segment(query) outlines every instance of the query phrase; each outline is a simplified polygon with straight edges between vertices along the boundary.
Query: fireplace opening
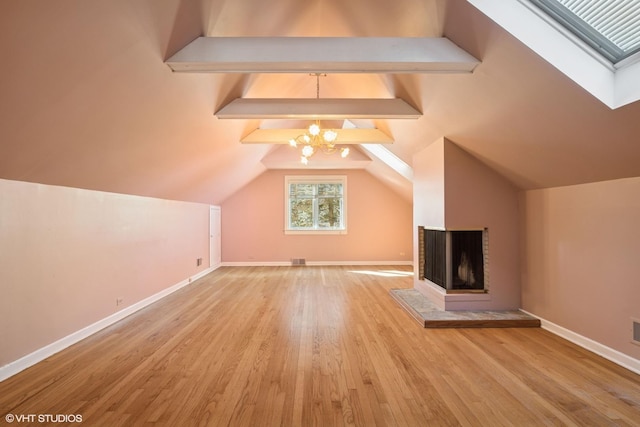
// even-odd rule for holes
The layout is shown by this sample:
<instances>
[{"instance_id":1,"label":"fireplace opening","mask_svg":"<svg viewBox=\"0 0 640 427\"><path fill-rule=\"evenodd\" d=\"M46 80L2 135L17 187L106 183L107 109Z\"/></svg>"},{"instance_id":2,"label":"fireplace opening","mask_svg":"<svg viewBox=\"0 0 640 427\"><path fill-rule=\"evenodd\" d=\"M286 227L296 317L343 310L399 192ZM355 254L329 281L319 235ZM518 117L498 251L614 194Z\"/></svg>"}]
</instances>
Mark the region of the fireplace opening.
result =
<instances>
[{"instance_id":1,"label":"fireplace opening","mask_svg":"<svg viewBox=\"0 0 640 427\"><path fill-rule=\"evenodd\" d=\"M487 260L488 240L488 229L476 230L436 230L419 227L420 251L420 278L425 279L449 291L469 291L476 292L481 291L486 292L488 288Z\"/></svg>"},{"instance_id":2,"label":"fireplace opening","mask_svg":"<svg viewBox=\"0 0 640 427\"><path fill-rule=\"evenodd\" d=\"M484 289L484 268L482 235L483 231L451 231L451 247L452 275L452 289Z\"/></svg>"}]
</instances>

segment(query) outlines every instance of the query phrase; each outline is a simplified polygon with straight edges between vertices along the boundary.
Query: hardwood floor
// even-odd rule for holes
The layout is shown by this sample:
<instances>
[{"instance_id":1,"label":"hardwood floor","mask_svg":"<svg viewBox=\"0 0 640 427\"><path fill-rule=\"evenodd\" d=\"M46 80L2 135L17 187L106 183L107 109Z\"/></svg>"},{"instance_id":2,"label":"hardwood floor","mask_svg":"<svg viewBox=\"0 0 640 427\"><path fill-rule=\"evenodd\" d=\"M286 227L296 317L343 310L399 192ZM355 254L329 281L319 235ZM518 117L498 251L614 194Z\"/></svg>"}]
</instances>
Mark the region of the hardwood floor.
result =
<instances>
[{"instance_id":1,"label":"hardwood floor","mask_svg":"<svg viewBox=\"0 0 640 427\"><path fill-rule=\"evenodd\" d=\"M172 426L207 425L256 426L357 425L361 426L512 425L640 425L640 376L538 328L510 329L422 329L387 293L392 288L413 286L406 267L398 273L385 273L380 270L398 271L398 267L249 267L220 269L172 295L0 384L0 415L9 414L80 414L84 425L103 426L158 424Z\"/></svg>"}]
</instances>

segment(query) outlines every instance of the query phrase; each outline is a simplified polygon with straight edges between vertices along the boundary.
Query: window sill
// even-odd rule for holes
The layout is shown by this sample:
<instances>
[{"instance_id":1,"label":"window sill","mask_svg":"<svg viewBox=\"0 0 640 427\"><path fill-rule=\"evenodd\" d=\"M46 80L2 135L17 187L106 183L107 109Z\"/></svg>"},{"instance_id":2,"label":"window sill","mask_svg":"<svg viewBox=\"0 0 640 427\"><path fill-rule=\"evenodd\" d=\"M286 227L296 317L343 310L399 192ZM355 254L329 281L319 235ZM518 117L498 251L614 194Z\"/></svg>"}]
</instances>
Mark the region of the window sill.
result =
<instances>
[{"instance_id":1,"label":"window sill","mask_svg":"<svg viewBox=\"0 0 640 427\"><path fill-rule=\"evenodd\" d=\"M348 230L344 229L345 230L284 230L284 235L346 235Z\"/></svg>"}]
</instances>

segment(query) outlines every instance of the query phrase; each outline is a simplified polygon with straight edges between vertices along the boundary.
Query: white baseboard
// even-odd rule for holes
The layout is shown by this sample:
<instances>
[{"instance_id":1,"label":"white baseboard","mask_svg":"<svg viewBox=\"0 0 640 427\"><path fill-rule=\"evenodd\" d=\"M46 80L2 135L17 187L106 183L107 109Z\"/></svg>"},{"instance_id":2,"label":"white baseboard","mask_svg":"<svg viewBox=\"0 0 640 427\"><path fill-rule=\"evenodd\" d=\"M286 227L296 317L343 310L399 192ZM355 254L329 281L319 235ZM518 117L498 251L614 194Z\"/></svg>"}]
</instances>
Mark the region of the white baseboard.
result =
<instances>
[{"instance_id":1,"label":"white baseboard","mask_svg":"<svg viewBox=\"0 0 640 427\"><path fill-rule=\"evenodd\" d=\"M413 265L413 261L321 261L317 262L311 261L306 264L312 266L372 266L387 266L396 265L409 266Z\"/></svg>"},{"instance_id":2,"label":"white baseboard","mask_svg":"<svg viewBox=\"0 0 640 427\"><path fill-rule=\"evenodd\" d=\"M28 368L80 341L117 322L145 307L163 298L202 277L216 269L214 268L209 268L180 282L117 312L67 336L35 351L23 357L0 368L0 382Z\"/></svg>"},{"instance_id":3,"label":"white baseboard","mask_svg":"<svg viewBox=\"0 0 640 427\"><path fill-rule=\"evenodd\" d=\"M596 354L621 366L635 373L640 374L640 361L619 351L606 346L591 339L583 336L526 311L521 309L521 311L539 319L541 323L541 327L571 342Z\"/></svg>"},{"instance_id":4,"label":"white baseboard","mask_svg":"<svg viewBox=\"0 0 640 427\"><path fill-rule=\"evenodd\" d=\"M307 261L306 266L348 266L352 265L357 266L387 266L396 265L409 266L413 265L413 261ZM292 265L290 261L253 261L249 262L223 262L221 266L234 267L268 266L290 266Z\"/></svg>"},{"instance_id":5,"label":"white baseboard","mask_svg":"<svg viewBox=\"0 0 640 427\"><path fill-rule=\"evenodd\" d=\"M227 267L250 267L257 266L255 267L262 266L291 266L291 262L283 262L285 261L277 262L267 262L252 261L248 262L222 262L222 266Z\"/></svg>"}]
</instances>

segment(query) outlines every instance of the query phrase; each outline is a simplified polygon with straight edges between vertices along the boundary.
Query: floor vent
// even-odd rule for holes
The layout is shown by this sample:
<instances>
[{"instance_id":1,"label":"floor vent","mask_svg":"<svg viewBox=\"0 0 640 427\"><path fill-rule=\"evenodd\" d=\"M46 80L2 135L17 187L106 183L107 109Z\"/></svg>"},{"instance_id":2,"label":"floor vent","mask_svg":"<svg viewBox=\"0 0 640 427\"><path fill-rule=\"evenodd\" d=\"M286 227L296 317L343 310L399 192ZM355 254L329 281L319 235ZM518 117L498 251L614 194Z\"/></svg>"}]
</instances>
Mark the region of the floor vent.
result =
<instances>
[{"instance_id":1,"label":"floor vent","mask_svg":"<svg viewBox=\"0 0 640 427\"><path fill-rule=\"evenodd\" d=\"M292 258L291 261L292 266L302 266L306 265L306 259L304 258Z\"/></svg>"},{"instance_id":2,"label":"floor vent","mask_svg":"<svg viewBox=\"0 0 640 427\"><path fill-rule=\"evenodd\" d=\"M632 319L632 341L636 344L640 345L640 321L636 319Z\"/></svg>"}]
</instances>

